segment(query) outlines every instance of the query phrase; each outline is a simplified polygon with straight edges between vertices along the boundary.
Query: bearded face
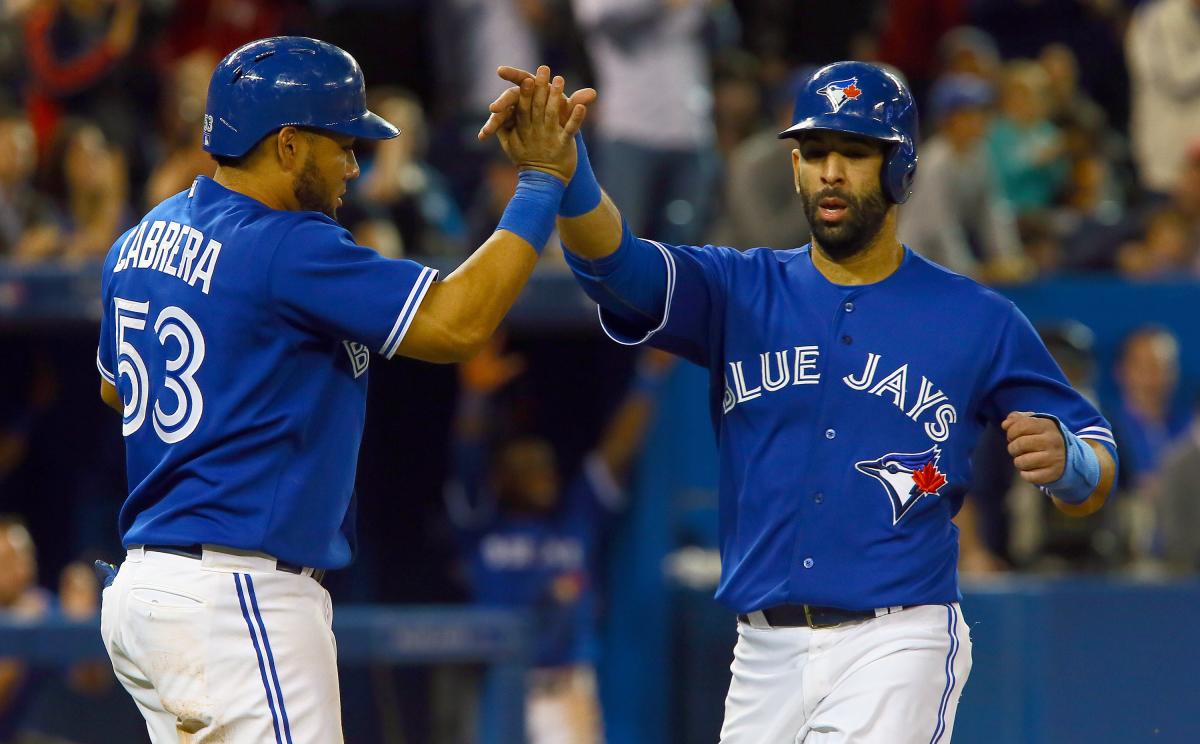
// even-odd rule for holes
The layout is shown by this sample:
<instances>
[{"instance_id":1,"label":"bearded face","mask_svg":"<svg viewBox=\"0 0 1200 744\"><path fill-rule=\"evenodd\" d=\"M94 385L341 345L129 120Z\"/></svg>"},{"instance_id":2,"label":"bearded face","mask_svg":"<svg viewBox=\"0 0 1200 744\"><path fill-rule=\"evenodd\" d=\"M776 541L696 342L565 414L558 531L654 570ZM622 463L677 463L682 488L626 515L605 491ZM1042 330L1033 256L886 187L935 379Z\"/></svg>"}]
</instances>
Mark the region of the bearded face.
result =
<instances>
[{"instance_id":1,"label":"bearded face","mask_svg":"<svg viewBox=\"0 0 1200 744\"><path fill-rule=\"evenodd\" d=\"M884 143L839 132L813 131L799 141L799 156L795 163L797 189L816 244L834 261L843 261L865 250L881 230L891 205L883 194L880 176L884 154Z\"/></svg>"}]
</instances>

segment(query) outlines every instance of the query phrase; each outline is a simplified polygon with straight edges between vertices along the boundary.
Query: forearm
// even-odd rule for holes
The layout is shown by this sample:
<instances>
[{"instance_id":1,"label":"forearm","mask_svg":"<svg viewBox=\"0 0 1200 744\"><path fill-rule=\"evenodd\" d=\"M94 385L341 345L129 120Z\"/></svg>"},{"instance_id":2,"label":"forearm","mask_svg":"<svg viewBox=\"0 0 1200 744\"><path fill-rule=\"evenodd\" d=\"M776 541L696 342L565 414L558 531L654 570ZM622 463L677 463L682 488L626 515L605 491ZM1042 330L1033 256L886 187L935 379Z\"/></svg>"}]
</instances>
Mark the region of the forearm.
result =
<instances>
[{"instance_id":1,"label":"forearm","mask_svg":"<svg viewBox=\"0 0 1200 744\"><path fill-rule=\"evenodd\" d=\"M600 203L590 211L577 217L566 217L560 214L557 221L560 238L568 251L578 257L587 260L596 260L608 256L617 250L622 241L622 217L616 206L606 194L602 193Z\"/></svg>"},{"instance_id":2,"label":"forearm","mask_svg":"<svg viewBox=\"0 0 1200 744\"><path fill-rule=\"evenodd\" d=\"M528 241L506 230L498 230L458 268L443 280L431 286L407 335L397 350L397 354L436 363L462 362L474 355L492 334L515 301L537 262L538 254Z\"/></svg>"},{"instance_id":3,"label":"forearm","mask_svg":"<svg viewBox=\"0 0 1200 744\"><path fill-rule=\"evenodd\" d=\"M577 158L577 168L565 190L558 211L557 227L564 246L571 254L586 260L596 260L612 254L620 245L623 235L622 218L616 206L602 190L595 176L583 136L581 132L575 136Z\"/></svg>"},{"instance_id":4,"label":"forearm","mask_svg":"<svg viewBox=\"0 0 1200 744\"><path fill-rule=\"evenodd\" d=\"M463 390L458 402L454 432L454 438L451 450L453 462L453 477L461 486L469 506L475 507L479 490L483 480L487 457L485 442L487 417L489 412L489 403L487 396L471 390Z\"/></svg>"},{"instance_id":5,"label":"forearm","mask_svg":"<svg viewBox=\"0 0 1200 744\"><path fill-rule=\"evenodd\" d=\"M623 475L642 446L651 422L656 397L667 376L667 369L651 369L643 362L636 371L629 391L623 403L609 423L597 451L611 473L619 478Z\"/></svg>"},{"instance_id":6,"label":"forearm","mask_svg":"<svg viewBox=\"0 0 1200 744\"><path fill-rule=\"evenodd\" d=\"M1097 486L1084 502L1075 504L1067 503L1052 495L1052 501L1061 512L1069 516L1078 517L1086 516L1096 512L1104 505L1115 484L1116 476L1116 463L1106 447L1099 443L1091 440L1083 440L1097 456L1100 467L1100 478Z\"/></svg>"},{"instance_id":7,"label":"forearm","mask_svg":"<svg viewBox=\"0 0 1200 744\"><path fill-rule=\"evenodd\" d=\"M430 362L463 361L475 355L495 330L516 299L536 264L540 251L548 241L565 186L561 179L540 170L529 169L521 172L518 186L495 232L457 269L445 279L430 288L396 353Z\"/></svg>"}]
</instances>

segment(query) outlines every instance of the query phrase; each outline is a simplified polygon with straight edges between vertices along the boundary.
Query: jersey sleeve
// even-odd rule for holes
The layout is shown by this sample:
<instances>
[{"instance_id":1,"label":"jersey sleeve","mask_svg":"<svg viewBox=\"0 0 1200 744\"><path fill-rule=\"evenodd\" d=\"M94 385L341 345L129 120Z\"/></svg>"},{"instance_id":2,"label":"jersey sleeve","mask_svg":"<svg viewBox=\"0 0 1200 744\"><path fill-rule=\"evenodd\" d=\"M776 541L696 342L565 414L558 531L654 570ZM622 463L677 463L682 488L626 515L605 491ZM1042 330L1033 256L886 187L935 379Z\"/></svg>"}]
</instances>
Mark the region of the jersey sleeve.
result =
<instances>
[{"instance_id":1,"label":"jersey sleeve","mask_svg":"<svg viewBox=\"0 0 1200 744\"><path fill-rule=\"evenodd\" d=\"M601 306L599 311L602 328L611 339L624 345L647 344L679 355L701 366L709 366L713 349L719 345L727 293L727 263L729 255L738 253L730 248L667 245L654 241L638 239L655 247L666 264L666 298L662 317L656 326L637 325Z\"/></svg>"},{"instance_id":2,"label":"jersey sleeve","mask_svg":"<svg viewBox=\"0 0 1200 744\"><path fill-rule=\"evenodd\" d=\"M387 357L392 356L400 345L429 287L437 277L437 271L409 260L384 258L372 249L356 244L346 229L315 217L295 225L281 240L272 259L270 274L270 291L280 313L288 320L324 336L361 343Z\"/></svg>"},{"instance_id":3,"label":"jersey sleeve","mask_svg":"<svg viewBox=\"0 0 1200 744\"><path fill-rule=\"evenodd\" d=\"M1110 424L1086 398L1072 387L1028 320L1016 307L1012 305L989 369L981 411L990 420L1000 422L1011 412L1020 411L1052 416L1067 430L1081 438L1100 442L1117 458L1116 445Z\"/></svg>"}]
</instances>

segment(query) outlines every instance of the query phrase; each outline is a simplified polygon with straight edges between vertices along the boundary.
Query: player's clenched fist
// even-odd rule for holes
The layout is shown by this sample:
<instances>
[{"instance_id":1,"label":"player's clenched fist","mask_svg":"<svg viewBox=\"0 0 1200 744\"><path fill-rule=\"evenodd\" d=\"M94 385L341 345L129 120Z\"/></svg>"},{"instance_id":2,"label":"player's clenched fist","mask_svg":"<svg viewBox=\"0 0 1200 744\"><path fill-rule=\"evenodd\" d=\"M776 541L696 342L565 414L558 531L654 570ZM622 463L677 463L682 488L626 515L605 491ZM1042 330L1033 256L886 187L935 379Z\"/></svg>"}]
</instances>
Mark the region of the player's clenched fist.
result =
<instances>
[{"instance_id":1,"label":"player's clenched fist","mask_svg":"<svg viewBox=\"0 0 1200 744\"><path fill-rule=\"evenodd\" d=\"M564 122L559 115L566 101L562 93L565 83L560 75L550 79L550 69L546 66L540 66L534 78L522 80L513 126L499 130L497 134L505 152L513 163L521 167L537 169L551 174L566 182L570 180L577 164L574 137L586 115L586 106L576 104Z\"/></svg>"},{"instance_id":2,"label":"player's clenched fist","mask_svg":"<svg viewBox=\"0 0 1200 744\"><path fill-rule=\"evenodd\" d=\"M1037 416L1024 412L1011 412L1001 424L1007 436L1008 451L1019 474L1026 481L1036 485L1044 485L1053 483L1063 476L1066 463L1066 447L1064 438L1056 421L1050 418Z\"/></svg>"}]
</instances>

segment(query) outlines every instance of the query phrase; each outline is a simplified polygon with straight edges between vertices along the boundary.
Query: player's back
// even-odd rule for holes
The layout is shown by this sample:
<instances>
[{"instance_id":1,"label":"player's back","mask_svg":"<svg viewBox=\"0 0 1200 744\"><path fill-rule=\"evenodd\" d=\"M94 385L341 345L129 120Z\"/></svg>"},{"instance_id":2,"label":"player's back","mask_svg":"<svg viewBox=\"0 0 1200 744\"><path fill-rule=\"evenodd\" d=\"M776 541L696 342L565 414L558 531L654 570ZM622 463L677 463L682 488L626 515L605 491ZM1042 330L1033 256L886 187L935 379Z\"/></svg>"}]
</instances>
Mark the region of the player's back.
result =
<instances>
[{"instance_id":1,"label":"player's back","mask_svg":"<svg viewBox=\"0 0 1200 744\"><path fill-rule=\"evenodd\" d=\"M286 298L297 293L319 294L295 280L297 255L308 255L314 242L348 242L344 230L320 213L279 211L201 177L192 188L161 203L115 243L103 267L104 322L98 359L102 374L117 387L124 402L123 433L126 440L129 495L119 521L125 544L216 544L267 552L292 562L325 567L344 565L350 558L350 538L341 530L351 502L354 471L365 408L367 351ZM312 275L337 272L338 264L310 259L302 269Z\"/></svg>"}]
</instances>

